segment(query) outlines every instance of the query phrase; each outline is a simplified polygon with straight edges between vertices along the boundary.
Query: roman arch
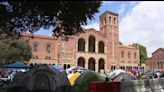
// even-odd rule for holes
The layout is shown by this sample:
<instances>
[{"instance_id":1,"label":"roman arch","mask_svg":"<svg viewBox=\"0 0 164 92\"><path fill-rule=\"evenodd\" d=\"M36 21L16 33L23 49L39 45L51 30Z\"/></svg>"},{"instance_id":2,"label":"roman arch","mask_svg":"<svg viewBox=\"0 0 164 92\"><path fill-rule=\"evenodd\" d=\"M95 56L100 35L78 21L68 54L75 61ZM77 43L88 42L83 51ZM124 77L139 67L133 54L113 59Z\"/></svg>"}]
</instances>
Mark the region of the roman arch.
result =
<instances>
[{"instance_id":1,"label":"roman arch","mask_svg":"<svg viewBox=\"0 0 164 92\"><path fill-rule=\"evenodd\" d=\"M103 70L105 70L105 60L102 58L100 58L98 62L98 71Z\"/></svg>"},{"instance_id":2,"label":"roman arch","mask_svg":"<svg viewBox=\"0 0 164 92\"><path fill-rule=\"evenodd\" d=\"M77 66L85 67L85 61L84 57L79 57L78 59Z\"/></svg>"},{"instance_id":3,"label":"roman arch","mask_svg":"<svg viewBox=\"0 0 164 92\"><path fill-rule=\"evenodd\" d=\"M89 57L88 64L88 69L91 70L95 71L95 66L96 62L94 58L92 56L90 59Z\"/></svg>"}]
</instances>

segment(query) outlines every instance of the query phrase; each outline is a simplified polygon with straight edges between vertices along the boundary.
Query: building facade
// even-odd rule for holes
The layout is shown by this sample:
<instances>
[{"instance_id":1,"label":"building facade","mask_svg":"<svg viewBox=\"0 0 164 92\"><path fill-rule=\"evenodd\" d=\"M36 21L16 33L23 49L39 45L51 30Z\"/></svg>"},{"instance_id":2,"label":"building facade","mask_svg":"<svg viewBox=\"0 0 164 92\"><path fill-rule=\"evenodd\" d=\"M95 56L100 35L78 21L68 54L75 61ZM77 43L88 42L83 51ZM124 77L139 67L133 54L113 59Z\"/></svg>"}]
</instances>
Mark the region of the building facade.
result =
<instances>
[{"instance_id":1,"label":"building facade","mask_svg":"<svg viewBox=\"0 0 164 92\"><path fill-rule=\"evenodd\" d=\"M29 64L44 64L42 63L60 65L68 67L75 66L81 66L91 70L98 71L102 70L109 71L117 68L121 68L125 70L132 69L130 68L136 67L137 69L139 62L139 49L132 46L127 45L121 45L119 42L119 31L118 18L118 14L107 11L100 16L100 30L98 31L93 28L88 29L84 29L84 33L82 33L78 35L72 36L67 37L69 38L63 38L61 37L57 38L54 36L41 35L33 34L24 34L24 38L28 40L29 40L30 44L32 47L33 54L33 58L29 61ZM30 36L33 36L33 39L30 38Z\"/></svg>"},{"instance_id":2,"label":"building facade","mask_svg":"<svg viewBox=\"0 0 164 92\"><path fill-rule=\"evenodd\" d=\"M151 57L147 59L147 64L146 62L147 69L151 70L155 69L159 69L163 70L164 68L164 48L160 48L158 49L152 53L152 57Z\"/></svg>"}]
</instances>

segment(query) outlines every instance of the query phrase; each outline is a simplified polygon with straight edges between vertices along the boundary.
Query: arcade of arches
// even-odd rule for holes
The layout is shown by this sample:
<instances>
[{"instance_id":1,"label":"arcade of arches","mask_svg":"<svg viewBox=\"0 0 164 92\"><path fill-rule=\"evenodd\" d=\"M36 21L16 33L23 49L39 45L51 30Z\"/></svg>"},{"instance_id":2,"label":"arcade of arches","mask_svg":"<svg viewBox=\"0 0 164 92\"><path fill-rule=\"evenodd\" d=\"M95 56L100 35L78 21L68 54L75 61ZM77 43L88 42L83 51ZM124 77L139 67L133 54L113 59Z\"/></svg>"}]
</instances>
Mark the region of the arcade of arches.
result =
<instances>
[{"instance_id":1,"label":"arcade of arches","mask_svg":"<svg viewBox=\"0 0 164 92\"><path fill-rule=\"evenodd\" d=\"M96 60L92 57L87 60L89 61L85 61L84 57L79 57L78 59L77 66L79 66L87 68L90 70L94 70L95 71L96 64ZM103 70L105 70L105 60L102 58L100 58L98 62L98 71ZM88 67L84 66L87 64Z\"/></svg>"},{"instance_id":2,"label":"arcade of arches","mask_svg":"<svg viewBox=\"0 0 164 92\"><path fill-rule=\"evenodd\" d=\"M88 44L89 42L88 47L88 52L95 52L96 49L94 48L96 47L95 44L95 37L91 35L90 37L89 35ZM82 38L81 37L78 41L78 51L86 51L85 46L85 40ZM100 53L104 53L105 45L103 41L99 41L98 46L98 52Z\"/></svg>"}]
</instances>

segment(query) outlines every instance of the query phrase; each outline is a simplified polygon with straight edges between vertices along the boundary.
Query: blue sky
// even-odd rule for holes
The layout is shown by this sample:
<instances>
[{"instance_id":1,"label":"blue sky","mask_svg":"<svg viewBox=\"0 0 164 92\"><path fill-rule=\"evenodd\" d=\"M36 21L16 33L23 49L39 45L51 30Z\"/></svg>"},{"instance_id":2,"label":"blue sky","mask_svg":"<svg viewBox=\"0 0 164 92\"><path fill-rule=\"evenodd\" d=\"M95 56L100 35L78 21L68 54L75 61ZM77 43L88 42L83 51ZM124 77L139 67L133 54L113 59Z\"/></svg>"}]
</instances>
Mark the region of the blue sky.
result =
<instances>
[{"instance_id":1,"label":"blue sky","mask_svg":"<svg viewBox=\"0 0 164 92\"><path fill-rule=\"evenodd\" d=\"M95 19L91 20L88 20L88 25L95 23L99 23L99 17L103 12L108 11L114 12L120 14L118 13L123 13L118 17L120 17L120 21L124 15L125 13L126 15L126 12L130 10L137 2L122 1L116 1L118 2L110 1L105 1L101 4L103 5L99 8L99 12L95 14L95 18L94 16ZM51 35L52 33L51 29L53 28L48 29L50 30L44 30L42 27L40 30L35 33L38 34L42 34ZM134 3L133 5L131 4Z\"/></svg>"},{"instance_id":2,"label":"blue sky","mask_svg":"<svg viewBox=\"0 0 164 92\"><path fill-rule=\"evenodd\" d=\"M131 44L134 43L138 43L144 45L147 49L148 56L150 57L153 52L159 48L164 48L164 40L163 42L164 36L163 37L164 31L164 11L163 13L164 7L164 1L140 1L104 1L102 5L99 10L99 12L95 14L95 20L90 21L89 19L88 24L88 25L82 27L87 28L93 28L97 30L99 30L99 17L103 12L108 11L114 12L119 14L119 40L125 45ZM45 34L49 35L53 33L50 31L46 31L42 29L36 33L39 34Z\"/></svg>"}]
</instances>

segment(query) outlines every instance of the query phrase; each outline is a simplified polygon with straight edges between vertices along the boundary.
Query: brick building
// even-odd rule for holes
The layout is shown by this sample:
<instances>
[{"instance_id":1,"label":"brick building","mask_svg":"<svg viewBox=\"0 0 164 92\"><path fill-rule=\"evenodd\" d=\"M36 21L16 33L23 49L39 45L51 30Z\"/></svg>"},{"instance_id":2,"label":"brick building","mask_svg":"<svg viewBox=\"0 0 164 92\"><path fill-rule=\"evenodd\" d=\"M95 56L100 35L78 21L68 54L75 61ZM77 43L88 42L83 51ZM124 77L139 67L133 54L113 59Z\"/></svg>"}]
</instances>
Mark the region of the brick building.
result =
<instances>
[{"instance_id":1,"label":"brick building","mask_svg":"<svg viewBox=\"0 0 164 92\"><path fill-rule=\"evenodd\" d=\"M139 61L139 49L128 45L123 45L119 44L119 31L118 18L118 14L107 11L100 16L100 31L98 31L93 28L88 29L84 29L84 33L82 33L78 35L72 36L67 37L69 38L63 38L61 37L57 39L56 37L52 36L43 35L31 34L24 34L24 38L28 40L29 40L30 43L32 47L33 53L33 57L29 62L29 64L40 64L45 63L50 64L63 65L68 67L75 66L82 66L88 69L98 71L101 69L106 70L104 71L109 71L113 69L120 68L127 70L133 67L138 67ZM29 36L33 36L33 39L29 38Z\"/></svg>"},{"instance_id":2,"label":"brick building","mask_svg":"<svg viewBox=\"0 0 164 92\"><path fill-rule=\"evenodd\" d=\"M164 69L164 48L160 48L158 49L152 53L152 57L148 58L147 61L146 65L147 69L151 70L156 69Z\"/></svg>"}]
</instances>

